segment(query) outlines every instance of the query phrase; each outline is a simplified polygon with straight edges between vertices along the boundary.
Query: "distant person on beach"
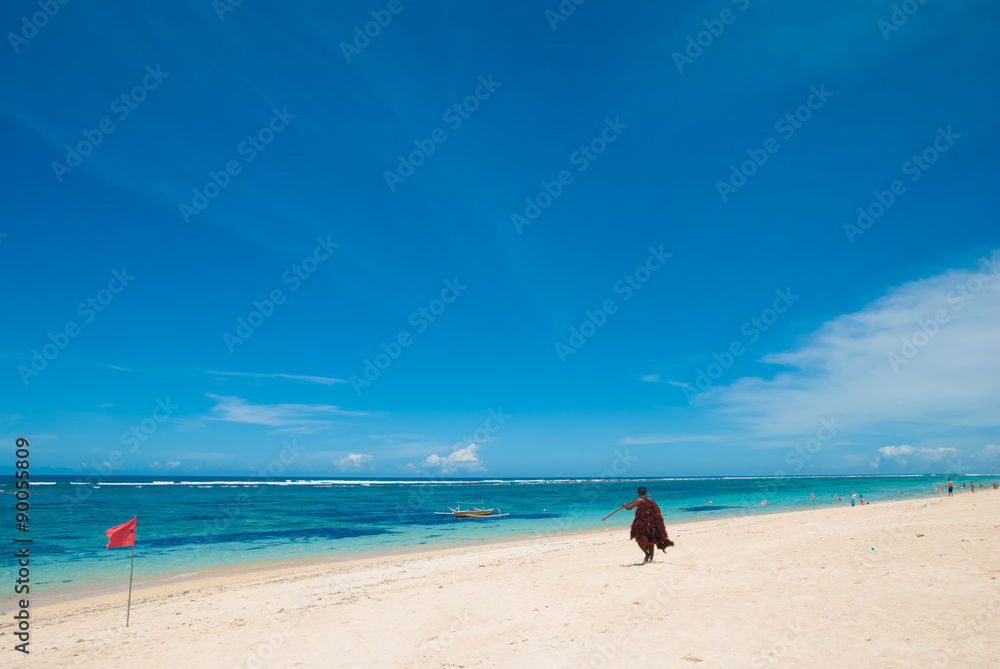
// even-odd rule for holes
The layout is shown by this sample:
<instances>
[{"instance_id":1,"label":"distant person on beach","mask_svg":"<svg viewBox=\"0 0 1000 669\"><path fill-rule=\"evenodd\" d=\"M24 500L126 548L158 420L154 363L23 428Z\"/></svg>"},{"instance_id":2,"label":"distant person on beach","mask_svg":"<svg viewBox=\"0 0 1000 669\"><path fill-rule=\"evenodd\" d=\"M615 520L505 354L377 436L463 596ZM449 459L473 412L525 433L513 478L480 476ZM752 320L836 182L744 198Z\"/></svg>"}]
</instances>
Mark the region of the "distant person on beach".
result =
<instances>
[{"instance_id":1,"label":"distant person on beach","mask_svg":"<svg viewBox=\"0 0 1000 669\"><path fill-rule=\"evenodd\" d=\"M970 486L971 487L971 491L974 495L975 491L975 484L973 481Z\"/></svg>"},{"instance_id":2,"label":"distant person on beach","mask_svg":"<svg viewBox=\"0 0 1000 669\"><path fill-rule=\"evenodd\" d=\"M767 505L768 503L766 499L763 499L760 504L763 505Z\"/></svg>"},{"instance_id":3,"label":"distant person on beach","mask_svg":"<svg viewBox=\"0 0 1000 669\"><path fill-rule=\"evenodd\" d=\"M640 548L644 553L643 565L649 563L653 560L654 548L658 547L661 551L665 551L667 547L674 545L673 541L669 540L660 509L656 503L650 497L645 487L638 487L638 498L631 502L623 504L622 508L630 510L635 508L635 516L631 528L630 538L636 540Z\"/></svg>"},{"instance_id":4,"label":"distant person on beach","mask_svg":"<svg viewBox=\"0 0 1000 669\"><path fill-rule=\"evenodd\" d=\"M852 491L850 495L851 499L851 506L854 507L856 503L856 493Z\"/></svg>"},{"instance_id":5,"label":"distant person on beach","mask_svg":"<svg viewBox=\"0 0 1000 669\"><path fill-rule=\"evenodd\" d=\"M954 485L950 477L947 481L948 494L949 498L953 496L953 491Z\"/></svg>"}]
</instances>

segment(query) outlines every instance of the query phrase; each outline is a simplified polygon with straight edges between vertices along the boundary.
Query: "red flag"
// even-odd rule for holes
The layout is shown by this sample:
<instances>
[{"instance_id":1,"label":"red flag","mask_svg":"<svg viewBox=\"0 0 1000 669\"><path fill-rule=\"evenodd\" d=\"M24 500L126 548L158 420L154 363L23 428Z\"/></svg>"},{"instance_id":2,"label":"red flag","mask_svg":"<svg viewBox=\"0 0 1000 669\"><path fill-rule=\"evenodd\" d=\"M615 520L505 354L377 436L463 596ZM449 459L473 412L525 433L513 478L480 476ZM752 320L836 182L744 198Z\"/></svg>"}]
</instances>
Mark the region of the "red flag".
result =
<instances>
[{"instance_id":1,"label":"red flag","mask_svg":"<svg viewBox=\"0 0 1000 669\"><path fill-rule=\"evenodd\" d=\"M118 526L105 530L109 540L106 548L109 549L113 548L134 546L137 521L137 516L131 520Z\"/></svg>"}]
</instances>

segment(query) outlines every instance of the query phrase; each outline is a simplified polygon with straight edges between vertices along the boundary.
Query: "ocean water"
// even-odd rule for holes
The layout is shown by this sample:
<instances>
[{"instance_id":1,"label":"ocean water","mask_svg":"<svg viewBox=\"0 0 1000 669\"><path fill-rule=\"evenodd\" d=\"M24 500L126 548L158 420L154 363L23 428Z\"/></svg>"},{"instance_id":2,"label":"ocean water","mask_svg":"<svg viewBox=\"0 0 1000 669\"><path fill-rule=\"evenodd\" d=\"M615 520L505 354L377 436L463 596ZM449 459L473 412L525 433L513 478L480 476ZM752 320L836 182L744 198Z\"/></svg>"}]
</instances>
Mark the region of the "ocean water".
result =
<instances>
[{"instance_id":1,"label":"ocean water","mask_svg":"<svg viewBox=\"0 0 1000 669\"><path fill-rule=\"evenodd\" d=\"M127 582L131 549L107 549L104 530L138 516L135 571L137 582L173 578L216 570L312 559L339 558L425 546L430 547L551 534L629 524L633 513L623 510L604 523L599 520L624 502L634 499L637 486L646 486L670 523L736 515L759 514L812 508L832 505L849 505L849 493L855 490L871 503L938 495L935 489L947 476L866 477L720 478L476 480L256 480L188 478L108 477L100 481L78 482L69 477L37 477L32 480L28 533L14 530L15 501L13 479L0 478L0 512L8 516L8 538L31 538L32 593L50 595ZM460 503L499 508L507 517L488 519L459 519L433 514ZM3 550L0 568L4 582L12 583L17 567L11 550ZM961 483L991 486L995 477L953 477L960 494L970 494Z\"/></svg>"}]
</instances>

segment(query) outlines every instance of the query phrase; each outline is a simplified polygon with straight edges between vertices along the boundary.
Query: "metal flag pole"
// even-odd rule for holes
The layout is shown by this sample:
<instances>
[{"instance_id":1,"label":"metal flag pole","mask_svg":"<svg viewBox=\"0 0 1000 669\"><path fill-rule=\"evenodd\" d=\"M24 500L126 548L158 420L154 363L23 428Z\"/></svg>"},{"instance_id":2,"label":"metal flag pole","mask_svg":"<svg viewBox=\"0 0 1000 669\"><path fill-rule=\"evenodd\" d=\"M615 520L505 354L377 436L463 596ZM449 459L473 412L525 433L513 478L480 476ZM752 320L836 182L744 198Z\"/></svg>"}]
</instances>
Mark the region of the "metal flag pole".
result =
<instances>
[{"instance_id":1,"label":"metal flag pole","mask_svg":"<svg viewBox=\"0 0 1000 669\"><path fill-rule=\"evenodd\" d=\"M132 549L132 553L130 571L130 576L128 596L127 614L126 621L126 626L128 628L129 620L131 593L132 581L134 569L134 564L135 546L133 542Z\"/></svg>"}]
</instances>

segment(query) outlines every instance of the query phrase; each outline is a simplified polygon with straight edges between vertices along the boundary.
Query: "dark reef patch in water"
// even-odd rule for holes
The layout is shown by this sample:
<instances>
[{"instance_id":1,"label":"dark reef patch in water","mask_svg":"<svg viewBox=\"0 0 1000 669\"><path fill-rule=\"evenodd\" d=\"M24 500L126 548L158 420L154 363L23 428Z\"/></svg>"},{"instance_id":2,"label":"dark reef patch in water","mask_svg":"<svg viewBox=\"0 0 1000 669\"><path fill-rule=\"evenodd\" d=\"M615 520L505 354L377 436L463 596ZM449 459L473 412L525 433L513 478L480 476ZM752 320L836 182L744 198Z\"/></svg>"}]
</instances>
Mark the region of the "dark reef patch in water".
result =
<instances>
[{"instance_id":1,"label":"dark reef patch in water","mask_svg":"<svg viewBox=\"0 0 1000 669\"><path fill-rule=\"evenodd\" d=\"M702 505L700 506L696 506L682 507L678 510L694 513L726 509L735 509L740 507L721 505Z\"/></svg>"}]
</instances>

